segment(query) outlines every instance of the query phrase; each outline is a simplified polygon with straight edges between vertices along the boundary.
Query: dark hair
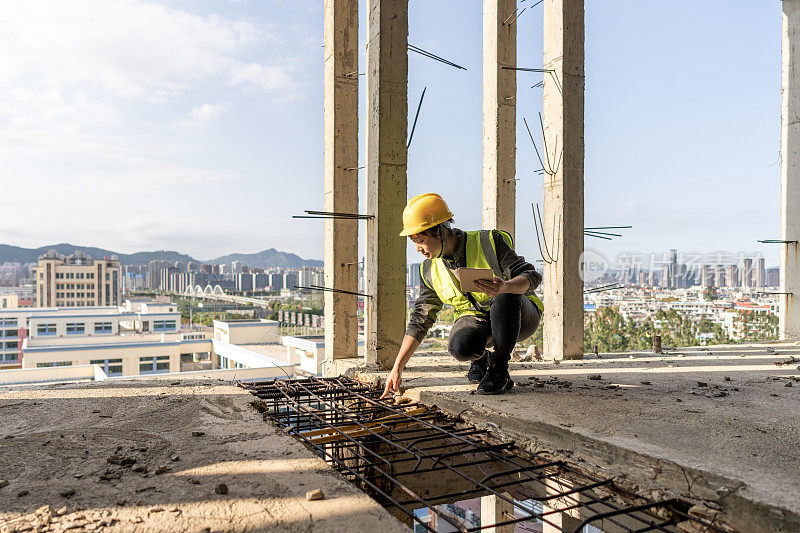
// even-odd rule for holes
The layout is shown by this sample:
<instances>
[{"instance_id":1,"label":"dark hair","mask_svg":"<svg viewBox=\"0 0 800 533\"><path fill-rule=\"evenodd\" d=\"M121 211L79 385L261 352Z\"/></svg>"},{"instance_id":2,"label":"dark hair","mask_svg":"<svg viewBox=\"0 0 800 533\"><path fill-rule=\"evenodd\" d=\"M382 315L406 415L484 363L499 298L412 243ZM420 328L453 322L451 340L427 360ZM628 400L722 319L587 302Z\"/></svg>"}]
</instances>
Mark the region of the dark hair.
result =
<instances>
[{"instance_id":1,"label":"dark hair","mask_svg":"<svg viewBox=\"0 0 800 533\"><path fill-rule=\"evenodd\" d=\"M420 232L420 234L430 236L435 238L439 238L440 234L440 227L444 229L447 233L452 233L451 224L454 219L450 219L450 220L427 229Z\"/></svg>"}]
</instances>

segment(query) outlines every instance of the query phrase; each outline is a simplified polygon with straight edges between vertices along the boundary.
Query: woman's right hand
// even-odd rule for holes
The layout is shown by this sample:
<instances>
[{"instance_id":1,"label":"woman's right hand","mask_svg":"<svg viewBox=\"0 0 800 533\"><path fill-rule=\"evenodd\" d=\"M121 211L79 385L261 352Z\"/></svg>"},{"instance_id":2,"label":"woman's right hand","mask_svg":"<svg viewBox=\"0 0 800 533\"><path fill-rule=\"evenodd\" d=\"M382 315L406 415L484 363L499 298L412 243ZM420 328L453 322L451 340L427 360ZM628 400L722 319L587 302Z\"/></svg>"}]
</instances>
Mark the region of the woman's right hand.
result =
<instances>
[{"instance_id":1,"label":"woman's right hand","mask_svg":"<svg viewBox=\"0 0 800 533\"><path fill-rule=\"evenodd\" d=\"M389 376L388 376L385 389L380 399L384 398L390 394L390 391L399 392L399 388L402 380L401 375L401 371L396 368L393 368Z\"/></svg>"}]
</instances>

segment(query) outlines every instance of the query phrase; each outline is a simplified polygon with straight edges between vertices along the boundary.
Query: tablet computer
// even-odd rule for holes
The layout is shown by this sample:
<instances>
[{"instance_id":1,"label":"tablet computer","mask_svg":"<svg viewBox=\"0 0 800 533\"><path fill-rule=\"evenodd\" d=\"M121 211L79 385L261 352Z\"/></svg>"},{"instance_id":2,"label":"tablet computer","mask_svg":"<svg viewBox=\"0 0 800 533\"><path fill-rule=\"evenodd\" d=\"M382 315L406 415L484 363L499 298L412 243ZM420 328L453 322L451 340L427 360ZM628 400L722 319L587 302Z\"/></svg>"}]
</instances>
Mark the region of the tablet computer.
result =
<instances>
[{"instance_id":1,"label":"tablet computer","mask_svg":"<svg viewBox=\"0 0 800 533\"><path fill-rule=\"evenodd\" d=\"M494 277L494 272L490 269L476 268L458 268L456 271L456 275L460 283L462 293L463 292L484 292L475 285L475 280L492 280Z\"/></svg>"}]
</instances>

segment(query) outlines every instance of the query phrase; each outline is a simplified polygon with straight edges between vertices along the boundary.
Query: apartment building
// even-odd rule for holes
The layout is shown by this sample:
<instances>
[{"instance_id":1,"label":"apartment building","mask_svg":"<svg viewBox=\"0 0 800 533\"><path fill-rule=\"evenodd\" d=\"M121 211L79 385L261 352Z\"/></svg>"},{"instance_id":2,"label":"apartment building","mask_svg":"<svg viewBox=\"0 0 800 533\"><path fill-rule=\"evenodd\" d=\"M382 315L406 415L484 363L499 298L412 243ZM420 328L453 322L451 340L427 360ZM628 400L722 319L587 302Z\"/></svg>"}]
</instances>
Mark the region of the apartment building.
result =
<instances>
[{"instance_id":1,"label":"apartment building","mask_svg":"<svg viewBox=\"0 0 800 533\"><path fill-rule=\"evenodd\" d=\"M120 264L116 259L95 259L78 251L67 257L52 250L39 257L38 266L34 268L34 277L36 289L36 307L77 307L116 306L121 304L121 287Z\"/></svg>"}]
</instances>

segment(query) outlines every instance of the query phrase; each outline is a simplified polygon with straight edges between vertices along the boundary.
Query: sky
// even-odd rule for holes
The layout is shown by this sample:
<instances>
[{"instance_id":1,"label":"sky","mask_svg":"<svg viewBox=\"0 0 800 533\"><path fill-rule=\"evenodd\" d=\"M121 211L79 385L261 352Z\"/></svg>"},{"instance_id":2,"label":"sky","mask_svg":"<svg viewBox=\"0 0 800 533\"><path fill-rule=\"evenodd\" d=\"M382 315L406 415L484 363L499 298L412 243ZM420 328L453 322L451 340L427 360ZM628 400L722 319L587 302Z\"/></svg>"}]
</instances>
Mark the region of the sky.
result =
<instances>
[{"instance_id":1,"label":"sky","mask_svg":"<svg viewBox=\"0 0 800 533\"><path fill-rule=\"evenodd\" d=\"M322 0L69 0L0 1L0 176L0 243L32 247L64 242L128 252L173 249L203 260L234 252L255 252L272 247L308 258L322 258L322 222L290 218L306 209L322 209L323 53ZM634 226L612 242L588 238L585 244L610 258L621 252L662 252L668 249L763 253L769 266L777 263L777 250L755 240L779 237L780 177L780 3L745 0L675 0L671 2L634 2L630 0L586 0L585 219L586 226ZM409 42L467 67L460 71L416 54L409 55L409 112L411 121L424 86L427 90L408 160L408 194L442 193L463 230L480 227L482 163L481 89L482 15L479 0L411 0ZM539 165L521 118L537 123L542 104L541 74L518 73L517 250L531 260L539 257L530 204L542 201L542 178L533 172ZM542 67L542 8L528 8L518 19L518 66ZM361 1L361 72L365 72L365 1ZM365 87L362 75L360 120L363 141ZM408 262L421 258L409 245Z\"/></svg>"}]
</instances>

